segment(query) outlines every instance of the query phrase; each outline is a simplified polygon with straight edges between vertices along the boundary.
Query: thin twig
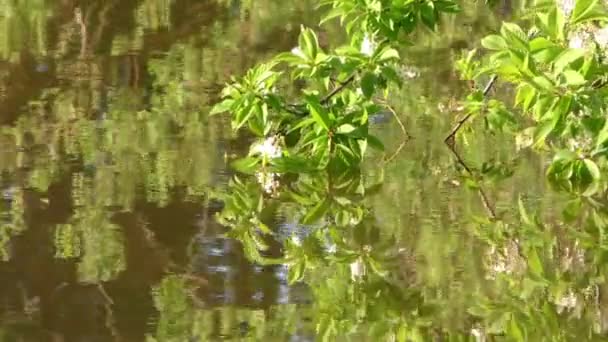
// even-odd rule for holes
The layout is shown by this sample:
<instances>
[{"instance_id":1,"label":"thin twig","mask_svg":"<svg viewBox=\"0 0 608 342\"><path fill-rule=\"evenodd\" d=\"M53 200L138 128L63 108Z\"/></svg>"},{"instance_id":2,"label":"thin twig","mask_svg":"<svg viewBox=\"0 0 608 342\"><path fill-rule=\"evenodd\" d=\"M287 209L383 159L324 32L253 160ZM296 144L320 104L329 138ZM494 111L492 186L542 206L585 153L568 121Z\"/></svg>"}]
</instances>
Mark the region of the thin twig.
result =
<instances>
[{"instance_id":1,"label":"thin twig","mask_svg":"<svg viewBox=\"0 0 608 342\"><path fill-rule=\"evenodd\" d=\"M486 210L488 215L493 219L497 218L496 212L494 208L491 204L486 193L480 183L478 190L481 200ZM463 167L471 177L475 177L474 174L467 164L464 161L458 152L456 151L454 146L448 145L449 148L455 156L459 165Z\"/></svg>"},{"instance_id":2,"label":"thin twig","mask_svg":"<svg viewBox=\"0 0 608 342\"><path fill-rule=\"evenodd\" d=\"M460 155L456 150L456 135L465 123L472 117L472 113L468 113L463 118L459 120L449 134L444 140L444 142L457 159L458 164L462 166L470 176L476 178L473 172L464 161ZM493 206L491 205L487 195L480 184L478 191L482 202L488 214L492 219L496 219L496 212ZM484 99L490 92L497 80L497 75L493 75L484 88L483 93Z\"/></svg>"},{"instance_id":3,"label":"thin twig","mask_svg":"<svg viewBox=\"0 0 608 342\"><path fill-rule=\"evenodd\" d=\"M340 85L333 90L328 94L321 100L321 104L326 104L336 95L347 87L353 81L354 81L356 75L354 72L352 75L347 78L344 82L340 82Z\"/></svg>"},{"instance_id":4,"label":"thin twig","mask_svg":"<svg viewBox=\"0 0 608 342\"><path fill-rule=\"evenodd\" d=\"M473 113L468 113L460 120L456 124L449 134L443 141L449 145L454 144L453 140L454 140L456 135L462 127L471 117ZM497 80L497 75L493 75L490 80L485 87L483 91L483 97L485 98L493 87Z\"/></svg>"},{"instance_id":5,"label":"thin twig","mask_svg":"<svg viewBox=\"0 0 608 342\"><path fill-rule=\"evenodd\" d=\"M352 83L356 77L356 73L355 72L344 81L339 83L339 85L326 95L320 101L321 105L326 105L331 99L342 91ZM305 116L309 114L309 112L306 108L306 104L302 103L298 103L296 104L287 104L283 106L283 109L289 113L293 114L297 116Z\"/></svg>"},{"instance_id":6,"label":"thin twig","mask_svg":"<svg viewBox=\"0 0 608 342\"><path fill-rule=\"evenodd\" d=\"M391 155L390 157L386 158L382 163L387 164L391 162L398 155L405 145L411 138L404 125L397 114L393 107L387 104L385 104L387 108L392 114L396 120L401 129L402 132L404 136L404 138L400 144L397 148Z\"/></svg>"}]
</instances>

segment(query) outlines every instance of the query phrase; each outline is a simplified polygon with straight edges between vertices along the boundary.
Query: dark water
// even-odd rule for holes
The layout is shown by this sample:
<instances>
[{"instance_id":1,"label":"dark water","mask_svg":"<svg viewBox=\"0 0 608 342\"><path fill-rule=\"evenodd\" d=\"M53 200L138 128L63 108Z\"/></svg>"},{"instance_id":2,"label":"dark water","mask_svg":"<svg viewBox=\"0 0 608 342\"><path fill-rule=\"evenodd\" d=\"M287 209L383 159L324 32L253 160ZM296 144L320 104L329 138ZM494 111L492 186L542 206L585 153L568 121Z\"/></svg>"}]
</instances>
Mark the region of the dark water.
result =
<instances>
[{"instance_id":1,"label":"dark water","mask_svg":"<svg viewBox=\"0 0 608 342\"><path fill-rule=\"evenodd\" d=\"M315 24L318 18L313 1L161 0L81 1L7 0L0 5L0 341L200 341L226 339L293 341L316 341L314 319L334 297L319 286L327 275L341 275L350 282L349 265L333 270L319 270L311 283L287 284L287 265L261 266L248 261L239 242L223 236L226 230L213 219L223 205L211 196L212 190L224 187L234 173L226 161L247 152L248 145L232 133L226 119L207 115L222 85L257 62L295 45L300 24ZM407 82L394 104L411 137L385 170L385 185L378 195L370 199L381 235L395 237L401 256L400 280L439 294L447 304L435 317L447 326L460 326L459 318L471 293L488 286L480 269L485 253L472 242L470 216L485 214L477 190L467 188L451 153L442 142L458 110L457 100L467 89L452 70L452 63L472 42L498 26L498 17L479 5L467 5L464 12L446 21L440 32L420 34L417 47L404 54ZM498 142L496 136L467 133L464 157L478 167L486 161L513 166L514 174L502 182L485 184L492 204L503 217L515 215L519 197L552 218L561 197L546 191L543 158L531 153L512 161L515 141ZM391 152L405 140L395 120L386 113L371 120ZM303 233L287 214L273 219L285 236ZM330 26L321 33L321 44L340 39L340 29ZM374 340L356 333L354 340Z\"/></svg>"}]
</instances>

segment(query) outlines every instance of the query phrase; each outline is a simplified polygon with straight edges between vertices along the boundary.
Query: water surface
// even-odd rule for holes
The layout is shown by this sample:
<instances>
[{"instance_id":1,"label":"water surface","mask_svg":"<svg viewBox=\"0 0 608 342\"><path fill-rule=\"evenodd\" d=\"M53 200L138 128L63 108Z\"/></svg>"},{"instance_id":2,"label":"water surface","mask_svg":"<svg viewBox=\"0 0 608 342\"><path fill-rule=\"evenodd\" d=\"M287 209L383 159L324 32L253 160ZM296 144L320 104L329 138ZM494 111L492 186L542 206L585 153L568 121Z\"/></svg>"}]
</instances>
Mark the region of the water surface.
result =
<instances>
[{"instance_id":1,"label":"water surface","mask_svg":"<svg viewBox=\"0 0 608 342\"><path fill-rule=\"evenodd\" d=\"M331 271L337 283L326 284L327 270L319 269L310 282L289 285L287 265L258 265L248 260L239 241L224 236L225 230L213 217L223 205L211 195L234 175L227 162L247 152L247 140L232 133L227 118L207 115L223 84L249 67L295 45L300 24L314 25L319 17L313 1L136 0L104 1L0 0L0 341L198 341L223 339L316 341L314 321L330 306L344 307L344 322L365 328L366 318L353 316L329 289L352 283L349 263ZM507 6L493 14L481 5L467 5L464 12L446 21L438 33L425 32L414 38L420 44L403 52L407 79L401 93L391 101L411 137L406 139L392 114L373 118L374 128L391 153L403 143L403 147L385 167L385 181L380 193L368 199L373 209L373 242L391 237L400 254L395 278L447 304L435 314L437 320L468 333L463 317L470 294L488 286L484 249L477 244L471 217L486 217L485 209L477 190L466 186L467 179L443 140L458 114L458 102L469 86L459 80L451 66L463 49L472 47L479 38L498 27L500 18L510 14ZM519 198L551 217L556 213L560 197L547 191L542 157L531 152L514 159L515 143L482 131L478 134L466 133L465 145L459 146L465 160L480 170L484 162L504 166L509 174L499 181L483 183L492 205L501 217L516 216ZM271 220L284 237L308 234L287 211ZM341 40L339 28L330 25L321 31L322 45ZM379 156L371 157L366 170L374 176ZM281 254L278 243L268 253ZM354 340L369 340L355 333Z\"/></svg>"}]
</instances>

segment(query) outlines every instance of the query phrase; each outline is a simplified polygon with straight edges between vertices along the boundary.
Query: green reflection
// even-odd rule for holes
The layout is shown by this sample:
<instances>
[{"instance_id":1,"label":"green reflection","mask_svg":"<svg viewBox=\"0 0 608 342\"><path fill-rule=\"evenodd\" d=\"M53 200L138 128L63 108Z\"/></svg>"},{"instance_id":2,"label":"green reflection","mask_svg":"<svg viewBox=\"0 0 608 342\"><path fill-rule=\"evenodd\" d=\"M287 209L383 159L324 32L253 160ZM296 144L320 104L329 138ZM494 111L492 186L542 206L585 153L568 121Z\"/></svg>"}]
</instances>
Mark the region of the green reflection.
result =
<instances>
[{"instance_id":1,"label":"green reflection","mask_svg":"<svg viewBox=\"0 0 608 342\"><path fill-rule=\"evenodd\" d=\"M329 340L469 340L485 338L489 340L602 340L606 330L604 233L608 219L603 197L568 197L548 191L544 179L545 157L522 148L498 119L475 123L474 129L460 134L461 154L477 176L468 175L441 142L463 109L460 102L470 85L459 80L452 69L464 48L474 48L481 37L498 29L499 18L482 3L462 4L463 12L444 19L435 33L416 32L413 47L403 47L398 72L406 84L384 103L394 108L411 138L387 164L378 151L363 159L362 169L351 172L293 172L280 175L275 170L239 176L226 185L226 161L247 154L248 137L234 137L225 119L207 116L222 84L258 61L266 61L274 49L288 51L295 45L300 22L315 26L314 2L255 1L220 1L213 3L157 0L91 4L87 2L5 1L1 3L0 56L11 65L2 70L2 98L10 102L15 83L10 75L50 75L53 84L28 84L34 94L20 90L16 97L28 103L3 121L0 137L0 170L9 187L0 207L0 254L5 262L19 262L12 245L47 250L32 235L42 232L50 237L53 255L31 257L72 260L78 283L108 283L120 329L130 332L131 317L159 316L149 331L133 333L155 341L214 340L218 338L286 340L295 334ZM311 304L267 304L249 308L241 303L211 307L203 300L206 289L181 271L179 257L187 247L183 240L199 243L191 226L161 224L147 217L183 205L210 203L210 197L223 199L224 208L217 221L230 229L226 235L241 242L246 255L258 264L288 264L290 281L309 286ZM166 255L175 274L141 281L127 258L133 245L131 213L152 222L149 254ZM389 112L371 118L370 133L384 141L387 158L403 144L403 133ZM129 307L132 293L120 293L121 288L142 294L152 288L153 303L146 312ZM318 36L324 49L345 39L340 27L329 25ZM487 219L478 189L484 188L499 217ZM2 322L8 341L26 335ZM242 271L251 266L237 258L226 258ZM300 159L283 168L305 167ZM33 55L37 65L30 65L26 55ZM234 285L227 282L214 285L223 289Z\"/></svg>"}]
</instances>

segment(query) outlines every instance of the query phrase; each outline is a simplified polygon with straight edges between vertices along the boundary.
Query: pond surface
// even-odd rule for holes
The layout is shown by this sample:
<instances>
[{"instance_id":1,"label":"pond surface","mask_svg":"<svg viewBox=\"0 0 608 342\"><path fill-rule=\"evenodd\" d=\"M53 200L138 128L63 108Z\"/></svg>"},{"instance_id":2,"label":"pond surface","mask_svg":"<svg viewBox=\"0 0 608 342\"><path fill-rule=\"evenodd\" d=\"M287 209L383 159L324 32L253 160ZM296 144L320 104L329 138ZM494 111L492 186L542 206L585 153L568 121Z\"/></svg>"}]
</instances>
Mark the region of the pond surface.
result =
<instances>
[{"instance_id":1,"label":"pond surface","mask_svg":"<svg viewBox=\"0 0 608 342\"><path fill-rule=\"evenodd\" d=\"M470 85L460 81L452 66L463 49L471 48L515 9L504 4L493 14L481 4L468 4L462 13L446 21L437 33L425 32L414 38L419 43L404 51L406 85L391 103L407 131L407 137L391 113L372 118L375 133L383 140L390 159L372 156L365 167L368 177L385 179L377 194L366 199L371 223L353 238L365 252L389 242L396 253L384 266L391 275L391 288L361 286L353 259L310 269L304 281L289 285L289 265L265 265L251 262L238 239L232 239L215 217L224 205L214 194L225 190L234 173L228 162L247 153L248 139L232 133L227 117L207 115L224 83L256 63L295 46L300 24L314 26L318 19L315 1L145 0L95 1L3 0L0 9L0 341L165 341L248 340L305 341L321 340L321 322L350 331L352 340L378 340L366 331L389 329L411 315L430 318L434 327L423 340L439 340L440 331L460 331L466 338L482 340L471 305L478 292L490 298L501 290L496 279L518 267L510 248L517 242L491 235L498 230L487 215L519 220L521 202L550 222L561 222L561 210L568 202L546 186L543 156L529 151L519 152L515 139L490 134L465 132L457 147L466 163L488 175L482 185L485 201L443 141L459 115L458 101ZM567 323L604 331L602 296L596 295L597 311L559 303L567 288L551 296L556 311L568 313ZM267 253L280 255L281 241L306 237L315 229L297 224L298 219L288 207L269 219L278 238ZM321 44L340 41L340 28L329 25L321 31ZM574 243L565 258L575 266L579 251ZM560 240L559 231L549 231L549 239ZM603 293L603 281L596 281L593 288ZM496 314L513 314L514 309L499 309ZM545 265L566 274L569 268ZM371 305L380 314L361 308ZM398 310L385 303L396 302Z\"/></svg>"}]
</instances>

